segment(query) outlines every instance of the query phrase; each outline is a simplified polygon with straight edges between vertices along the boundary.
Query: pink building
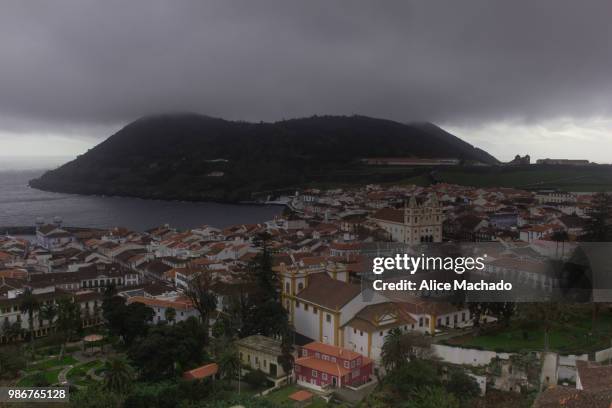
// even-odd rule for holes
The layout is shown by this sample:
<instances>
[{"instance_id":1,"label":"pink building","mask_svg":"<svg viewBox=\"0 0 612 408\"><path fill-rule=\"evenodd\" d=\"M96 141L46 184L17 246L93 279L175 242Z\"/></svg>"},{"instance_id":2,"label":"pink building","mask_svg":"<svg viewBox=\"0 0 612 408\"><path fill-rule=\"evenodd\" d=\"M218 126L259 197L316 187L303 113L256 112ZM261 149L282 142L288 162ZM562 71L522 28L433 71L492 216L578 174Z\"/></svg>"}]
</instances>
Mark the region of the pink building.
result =
<instances>
[{"instance_id":1,"label":"pink building","mask_svg":"<svg viewBox=\"0 0 612 408\"><path fill-rule=\"evenodd\" d=\"M317 342L313 342L304 346L299 353L299 357L295 361L295 378L300 385L317 389L321 389L327 387L341 387L347 385L358 386L369 381L372 371L372 360L353 351L332 345Z\"/></svg>"}]
</instances>

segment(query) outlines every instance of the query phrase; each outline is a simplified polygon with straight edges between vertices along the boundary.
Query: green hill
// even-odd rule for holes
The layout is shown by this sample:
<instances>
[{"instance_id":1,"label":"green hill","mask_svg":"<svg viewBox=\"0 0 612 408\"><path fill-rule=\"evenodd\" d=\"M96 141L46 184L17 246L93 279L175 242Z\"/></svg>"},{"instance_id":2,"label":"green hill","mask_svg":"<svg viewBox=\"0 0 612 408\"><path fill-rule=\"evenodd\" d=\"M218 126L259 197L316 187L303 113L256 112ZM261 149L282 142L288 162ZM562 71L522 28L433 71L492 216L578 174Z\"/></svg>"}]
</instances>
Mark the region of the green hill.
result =
<instances>
[{"instance_id":1,"label":"green hill","mask_svg":"<svg viewBox=\"0 0 612 408\"><path fill-rule=\"evenodd\" d=\"M250 199L255 192L293 188L317 181L332 182L356 181L346 179L350 173L362 174L361 158L372 157L454 158L491 164L499 163L494 157L429 123L404 124L392 121L359 116L320 116L269 123L236 122L194 114L170 114L145 117L131 123L86 153L30 182L32 187L59 192L132 196L150 198L233 201Z\"/></svg>"}]
</instances>

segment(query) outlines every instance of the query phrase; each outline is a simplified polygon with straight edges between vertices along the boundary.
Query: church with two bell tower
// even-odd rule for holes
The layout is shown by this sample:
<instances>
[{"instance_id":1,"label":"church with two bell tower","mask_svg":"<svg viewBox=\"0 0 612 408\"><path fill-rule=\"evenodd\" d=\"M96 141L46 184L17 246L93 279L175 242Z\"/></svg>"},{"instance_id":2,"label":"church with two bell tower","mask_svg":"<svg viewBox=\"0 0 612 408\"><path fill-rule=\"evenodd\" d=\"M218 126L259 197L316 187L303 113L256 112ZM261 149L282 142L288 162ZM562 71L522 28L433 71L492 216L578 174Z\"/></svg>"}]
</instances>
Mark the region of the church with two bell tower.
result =
<instances>
[{"instance_id":1,"label":"church with two bell tower","mask_svg":"<svg viewBox=\"0 0 612 408\"><path fill-rule=\"evenodd\" d=\"M417 244L431 242L442 242L442 235L443 213L442 208L435 194L432 194L420 204L413 195L404 205L404 209L384 208L379 210L370 217L377 225L388 233L390 238L394 241L409 244Z\"/></svg>"}]
</instances>

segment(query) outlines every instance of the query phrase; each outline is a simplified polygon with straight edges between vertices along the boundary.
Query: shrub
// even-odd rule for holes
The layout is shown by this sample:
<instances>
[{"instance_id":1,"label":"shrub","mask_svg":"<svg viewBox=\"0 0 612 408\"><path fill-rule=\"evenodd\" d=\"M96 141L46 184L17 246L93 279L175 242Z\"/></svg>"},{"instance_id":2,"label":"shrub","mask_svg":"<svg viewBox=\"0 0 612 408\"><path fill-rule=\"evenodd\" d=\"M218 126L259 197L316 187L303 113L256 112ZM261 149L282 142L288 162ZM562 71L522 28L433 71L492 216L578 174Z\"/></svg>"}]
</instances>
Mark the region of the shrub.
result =
<instances>
[{"instance_id":1,"label":"shrub","mask_svg":"<svg viewBox=\"0 0 612 408\"><path fill-rule=\"evenodd\" d=\"M247 373L243 376L244 381L250 385L255 388L259 388L265 386L268 382L266 374L262 371L258 369L259 370L254 370Z\"/></svg>"}]
</instances>

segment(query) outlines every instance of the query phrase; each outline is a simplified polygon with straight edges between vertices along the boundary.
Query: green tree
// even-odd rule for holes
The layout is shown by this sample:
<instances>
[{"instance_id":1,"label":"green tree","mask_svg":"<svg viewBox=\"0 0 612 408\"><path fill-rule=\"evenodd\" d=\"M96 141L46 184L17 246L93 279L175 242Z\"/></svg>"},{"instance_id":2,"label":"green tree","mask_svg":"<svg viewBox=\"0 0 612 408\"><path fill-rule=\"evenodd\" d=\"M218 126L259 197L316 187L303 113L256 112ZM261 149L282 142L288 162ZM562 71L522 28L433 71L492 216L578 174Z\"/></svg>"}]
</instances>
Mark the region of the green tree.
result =
<instances>
[{"instance_id":1,"label":"green tree","mask_svg":"<svg viewBox=\"0 0 612 408\"><path fill-rule=\"evenodd\" d=\"M105 390L122 394L125 394L131 386L134 378L134 372L132 368L125 359L119 358L106 360L105 367L106 371L105 372L103 384Z\"/></svg>"},{"instance_id":2,"label":"green tree","mask_svg":"<svg viewBox=\"0 0 612 408\"><path fill-rule=\"evenodd\" d=\"M204 326L196 318L190 318L185 321L179 322L175 326L157 325L150 328L145 336L137 337L127 352L133 364L139 369L140 377L148 381L156 381L175 377L187 369L200 365L206 357L203 346L203 340Z\"/></svg>"},{"instance_id":3,"label":"green tree","mask_svg":"<svg viewBox=\"0 0 612 408\"><path fill-rule=\"evenodd\" d=\"M56 327L62 338L62 345L59 358L62 358L64 353L66 343L79 333L81 332L82 328L81 313L79 304L75 303L73 299L65 297L59 300L58 302Z\"/></svg>"},{"instance_id":4,"label":"green tree","mask_svg":"<svg viewBox=\"0 0 612 408\"><path fill-rule=\"evenodd\" d=\"M16 321L11 323L7 320L3 323L3 327L2 331L4 335L7 339L10 342L14 341L23 335L24 330L23 329L20 321Z\"/></svg>"},{"instance_id":5,"label":"green tree","mask_svg":"<svg viewBox=\"0 0 612 408\"><path fill-rule=\"evenodd\" d=\"M459 399L454 395L448 392L443 388L439 386L431 386L417 389L410 398L408 402L402 405L405 408L460 408L461 405Z\"/></svg>"},{"instance_id":6,"label":"green tree","mask_svg":"<svg viewBox=\"0 0 612 408\"><path fill-rule=\"evenodd\" d=\"M480 388L477 382L473 377L458 369L455 369L450 372L449 377L445 385L446 390L450 393L455 395L458 399L465 403L470 400L479 396L480 394Z\"/></svg>"},{"instance_id":7,"label":"green tree","mask_svg":"<svg viewBox=\"0 0 612 408\"><path fill-rule=\"evenodd\" d=\"M57 306L53 303L48 303L41 306L39 314L44 323L45 319L47 321L49 326L52 326L55 318L57 315Z\"/></svg>"},{"instance_id":8,"label":"green tree","mask_svg":"<svg viewBox=\"0 0 612 408\"><path fill-rule=\"evenodd\" d=\"M240 309L237 314L243 317L240 333L241 337L255 334L259 334L270 337L276 337L281 336L289 330L289 321L287 312L280 302L280 284L278 276L272 269L271 255L267 243L269 235L263 234L256 238L256 244L262 249L249 264L247 280L253 289L247 298L242 300L239 305Z\"/></svg>"},{"instance_id":9,"label":"green tree","mask_svg":"<svg viewBox=\"0 0 612 408\"><path fill-rule=\"evenodd\" d=\"M568 311L568 307L559 303L549 302L543 302L539 303L522 303L520 306L519 313L524 322L530 323L537 322L538 326L544 331L544 351L549 351L550 345L550 332L555 324L559 323L565 318Z\"/></svg>"},{"instance_id":10,"label":"green tree","mask_svg":"<svg viewBox=\"0 0 612 408\"><path fill-rule=\"evenodd\" d=\"M261 251L254 258L250 263L249 268L251 275L255 277L255 282L257 290L254 294L260 304L266 301L273 301L278 302L280 295L280 285L278 275L272 269L272 258L268 246L268 241L270 237L266 232L257 236L254 244L261 247Z\"/></svg>"},{"instance_id":11,"label":"green tree","mask_svg":"<svg viewBox=\"0 0 612 408\"><path fill-rule=\"evenodd\" d=\"M397 328L393 328L385 337L381 352L381 357L383 365L387 370L392 370L407 363L409 359L416 358L427 354L430 347L430 340L421 334L415 333L406 333Z\"/></svg>"},{"instance_id":12,"label":"green tree","mask_svg":"<svg viewBox=\"0 0 612 408\"><path fill-rule=\"evenodd\" d=\"M167 307L164 313L165 317L165 319L167 322L174 323L176 318L176 311L174 308L170 307Z\"/></svg>"},{"instance_id":13,"label":"green tree","mask_svg":"<svg viewBox=\"0 0 612 408\"><path fill-rule=\"evenodd\" d=\"M186 294L200 314L201 321L205 328L203 340L205 344L208 344L210 318L212 313L216 310L216 296L212 289L215 282L211 271L203 271L194 275L190 281L187 289Z\"/></svg>"},{"instance_id":14,"label":"green tree","mask_svg":"<svg viewBox=\"0 0 612 408\"><path fill-rule=\"evenodd\" d=\"M294 366L294 358L293 351L294 353L293 331L289 330L282 335L281 341L281 354L278 356L277 361L286 374L287 380L288 383Z\"/></svg>"},{"instance_id":15,"label":"green tree","mask_svg":"<svg viewBox=\"0 0 612 408\"><path fill-rule=\"evenodd\" d=\"M37 298L33 293L31 288L26 288L23 293L21 297L19 306L21 313L26 313L28 317L28 326L30 342L33 351L34 345L33 341L34 339L34 314L38 311L40 307L40 303Z\"/></svg>"},{"instance_id":16,"label":"green tree","mask_svg":"<svg viewBox=\"0 0 612 408\"><path fill-rule=\"evenodd\" d=\"M241 364L238 352L235 347L230 345L222 352L218 359L219 371L221 378L230 380L236 378L241 368Z\"/></svg>"},{"instance_id":17,"label":"green tree","mask_svg":"<svg viewBox=\"0 0 612 408\"><path fill-rule=\"evenodd\" d=\"M70 396L70 407L79 408L119 408L123 407L123 396L117 393L109 392L101 385L92 385L74 392L71 391Z\"/></svg>"},{"instance_id":18,"label":"green tree","mask_svg":"<svg viewBox=\"0 0 612 408\"><path fill-rule=\"evenodd\" d=\"M125 298L118 296L113 296L103 301L103 314L108 326L110 332L122 338L126 345L130 346L137 337L146 335L149 325L153 318L154 313L152 309L142 303L136 302L126 305Z\"/></svg>"},{"instance_id":19,"label":"green tree","mask_svg":"<svg viewBox=\"0 0 612 408\"><path fill-rule=\"evenodd\" d=\"M266 374L262 370L256 369L258 370L252 370L248 372L248 373L244 375L244 381L250 385L255 388L260 388L265 386L268 382Z\"/></svg>"},{"instance_id":20,"label":"green tree","mask_svg":"<svg viewBox=\"0 0 612 408\"><path fill-rule=\"evenodd\" d=\"M20 370L24 369L26 365L26 360L22 353L17 347L3 346L0 350L0 378L4 378L11 379L16 378L19 374Z\"/></svg>"},{"instance_id":21,"label":"green tree","mask_svg":"<svg viewBox=\"0 0 612 408\"><path fill-rule=\"evenodd\" d=\"M405 364L397 366L395 369L388 373L384 380L385 384L387 384L397 393L401 395L407 395L419 388L436 386L440 386L440 377L437 366L433 362L425 360L412 360Z\"/></svg>"}]
</instances>

